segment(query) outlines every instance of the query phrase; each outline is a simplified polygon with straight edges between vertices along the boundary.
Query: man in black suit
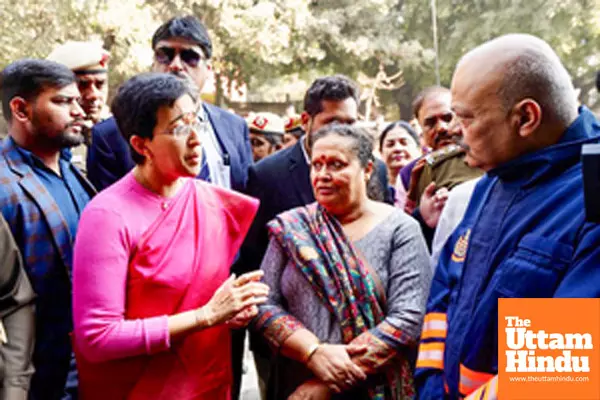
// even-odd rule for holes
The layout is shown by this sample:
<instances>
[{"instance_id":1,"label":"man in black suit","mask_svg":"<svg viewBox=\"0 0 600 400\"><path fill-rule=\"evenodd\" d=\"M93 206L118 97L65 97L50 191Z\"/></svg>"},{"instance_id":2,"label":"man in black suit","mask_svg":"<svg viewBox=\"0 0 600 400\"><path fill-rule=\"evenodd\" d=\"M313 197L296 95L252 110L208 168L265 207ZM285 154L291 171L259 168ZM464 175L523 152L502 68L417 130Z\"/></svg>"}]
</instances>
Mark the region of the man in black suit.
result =
<instances>
[{"instance_id":1,"label":"man in black suit","mask_svg":"<svg viewBox=\"0 0 600 400\"><path fill-rule=\"evenodd\" d=\"M207 123L203 139L203 153L205 164L199 177L220 186L240 191L244 190L247 178L247 170L252 161L252 153L249 141L247 125L242 118L209 104L203 103L199 108L198 117ZM159 27L152 37L152 45L154 52L153 71L171 73L189 81L201 91L211 68L210 61L212 53L212 44L205 27L198 19L192 16L173 18ZM92 143L88 151L87 162L88 177L99 191L117 181L133 168L134 164L131 158L129 145L118 131L113 117L96 125L92 130Z\"/></svg>"},{"instance_id":2,"label":"man in black suit","mask_svg":"<svg viewBox=\"0 0 600 400\"><path fill-rule=\"evenodd\" d=\"M304 111L301 116L303 128L306 133L296 144L267 157L250 167L246 193L261 200L259 210L242 248L242 256L234 268L236 272L241 273L259 268L268 244L268 236L266 224L279 213L293 208L311 203L315 200L310 180L309 153L311 134L327 124L333 123L352 124L358 119L359 87L352 81L343 75L336 75L316 79L309 88L304 99ZM269 349L259 340L253 340L253 348L262 391L269 372ZM376 167L381 193L387 186L387 178L385 166L378 160Z\"/></svg>"}]
</instances>

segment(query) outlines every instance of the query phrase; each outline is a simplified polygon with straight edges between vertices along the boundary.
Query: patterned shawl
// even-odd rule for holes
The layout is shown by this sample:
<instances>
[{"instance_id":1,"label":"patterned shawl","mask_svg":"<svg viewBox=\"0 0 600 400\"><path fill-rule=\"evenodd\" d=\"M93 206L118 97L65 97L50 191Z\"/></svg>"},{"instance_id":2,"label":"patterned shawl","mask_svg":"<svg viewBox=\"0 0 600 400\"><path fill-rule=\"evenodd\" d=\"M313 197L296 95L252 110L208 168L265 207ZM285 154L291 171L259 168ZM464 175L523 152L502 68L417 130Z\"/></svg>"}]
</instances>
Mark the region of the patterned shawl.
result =
<instances>
[{"instance_id":1,"label":"patterned shawl","mask_svg":"<svg viewBox=\"0 0 600 400\"><path fill-rule=\"evenodd\" d=\"M270 234L280 245L310 283L319 298L340 324L343 342L349 343L362 334L374 328L384 320L385 316L381 306L383 299L378 299L375 282L366 266L342 228L341 224L320 205L314 203L282 214L268 224ZM380 399L391 398L412 398L412 379L408 375L410 370L405 359L399 359L391 362L387 375L387 386L379 385L369 390L371 399ZM280 341L299 325L292 316L276 312L268 312L259 319L258 328L268 325L277 326L275 335ZM372 339L378 340L368 333Z\"/></svg>"}]
</instances>

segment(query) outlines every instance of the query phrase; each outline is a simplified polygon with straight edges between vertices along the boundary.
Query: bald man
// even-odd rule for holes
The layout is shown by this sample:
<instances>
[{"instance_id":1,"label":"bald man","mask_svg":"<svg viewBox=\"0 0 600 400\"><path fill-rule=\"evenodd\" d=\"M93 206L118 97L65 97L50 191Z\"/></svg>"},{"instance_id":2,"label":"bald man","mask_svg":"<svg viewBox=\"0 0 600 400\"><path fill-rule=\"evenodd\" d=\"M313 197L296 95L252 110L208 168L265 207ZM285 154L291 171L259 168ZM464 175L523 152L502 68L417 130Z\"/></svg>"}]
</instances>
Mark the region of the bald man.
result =
<instances>
[{"instance_id":1,"label":"bald man","mask_svg":"<svg viewBox=\"0 0 600 400\"><path fill-rule=\"evenodd\" d=\"M452 108L463 132L468 165L487 171L475 188L463 219L443 248L435 274L427 309L417 365L416 379L419 397L423 399L496 398L498 365L497 298L600 297L600 225L585 222L580 152L582 144L600 141L600 126L590 111L583 107L579 109L570 77L557 56L547 43L535 37L526 35L507 35L488 42L466 54L457 65L452 82Z\"/></svg>"}]
</instances>

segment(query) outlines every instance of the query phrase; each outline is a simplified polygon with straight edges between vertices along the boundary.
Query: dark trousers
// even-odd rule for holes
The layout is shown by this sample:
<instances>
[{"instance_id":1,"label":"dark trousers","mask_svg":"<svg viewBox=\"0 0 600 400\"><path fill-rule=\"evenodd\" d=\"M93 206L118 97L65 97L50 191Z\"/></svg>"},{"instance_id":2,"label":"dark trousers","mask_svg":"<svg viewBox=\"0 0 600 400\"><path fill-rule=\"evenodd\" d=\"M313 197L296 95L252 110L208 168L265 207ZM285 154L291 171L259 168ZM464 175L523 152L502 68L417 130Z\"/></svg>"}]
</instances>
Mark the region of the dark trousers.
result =
<instances>
[{"instance_id":1,"label":"dark trousers","mask_svg":"<svg viewBox=\"0 0 600 400\"><path fill-rule=\"evenodd\" d=\"M39 362L31 382L29 396L30 400L78 400L78 379L74 356L71 353L71 357L66 357L62 359L53 359L51 364L47 363ZM34 367L35 365L36 357L34 357Z\"/></svg>"},{"instance_id":2,"label":"dark trousers","mask_svg":"<svg viewBox=\"0 0 600 400\"><path fill-rule=\"evenodd\" d=\"M241 329L237 330L231 330L231 356L233 377L233 381L231 395L231 400L238 400L240 394L243 362L244 350L244 342L246 331L245 329Z\"/></svg>"}]
</instances>

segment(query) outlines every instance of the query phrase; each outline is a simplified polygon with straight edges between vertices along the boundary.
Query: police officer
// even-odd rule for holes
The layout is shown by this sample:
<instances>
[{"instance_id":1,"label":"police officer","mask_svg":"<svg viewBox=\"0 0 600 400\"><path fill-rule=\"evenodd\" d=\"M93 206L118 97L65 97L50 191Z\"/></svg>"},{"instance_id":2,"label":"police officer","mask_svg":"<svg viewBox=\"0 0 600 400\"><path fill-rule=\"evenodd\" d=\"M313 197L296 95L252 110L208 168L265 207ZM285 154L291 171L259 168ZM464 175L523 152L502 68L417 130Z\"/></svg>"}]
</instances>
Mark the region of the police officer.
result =
<instances>
[{"instance_id":1,"label":"police officer","mask_svg":"<svg viewBox=\"0 0 600 400\"><path fill-rule=\"evenodd\" d=\"M295 114L287 118L287 121L285 125L285 131L283 137L283 148L287 148L293 146L305 133L302 127L301 115Z\"/></svg>"},{"instance_id":2,"label":"police officer","mask_svg":"<svg viewBox=\"0 0 600 400\"><path fill-rule=\"evenodd\" d=\"M110 54L99 43L93 42L67 42L55 48L46 59L57 62L65 65L75 73L79 90L81 95L81 105L87 116L87 118L95 124L109 117L110 116L109 109L106 103L108 95L108 63L110 59Z\"/></svg>"},{"instance_id":3,"label":"police officer","mask_svg":"<svg viewBox=\"0 0 600 400\"><path fill-rule=\"evenodd\" d=\"M79 169L85 172L85 163L87 151L87 147L90 143L90 135L92 126L110 117L110 111L106 103L108 96L108 63L111 55L98 42L69 41L57 47L48 55L47 59L65 65L75 73L81 98L80 104L86 114L85 124L86 128L84 133L85 143L72 149L73 156L72 161Z\"/></svg>"},{"instance_id":4,"label":"police officer","mask_svg":"<svg viewBox=\"0 0 600 400\"><path fill-rule=\"evenodd\" d=\"M278 115L268 112L261 112L252 114L247 118L247 122L249 129L249 133L250 143L252 147L253 157L254 162L257 162L282 148L282 144L284 132L284 122Z\"/></svg>"},{"instance_id":5,"label":"police officer","mask_svg":"<svg viewBox=\"0 0 600 400\"><path fill-rule=\"evenodd\" d=\"M465 152L457 143L462 139L462 133L453 122L453 115L450 107L451 95L448 89L441 87L433 87L425 90L415 101L415 114L423 130L424 139L429 147L435 150L418 161L412 171L408 197L419 206L421 202L421 198L426 191L433 193L442 188L449 190L460 183L482 176L482 171L470 167L464 163Z\"/></svg>"}]
</instances>

